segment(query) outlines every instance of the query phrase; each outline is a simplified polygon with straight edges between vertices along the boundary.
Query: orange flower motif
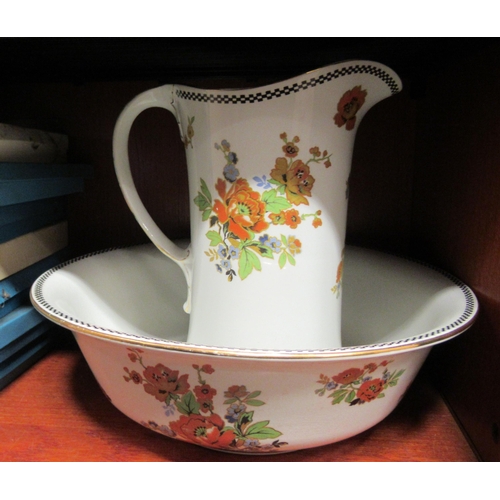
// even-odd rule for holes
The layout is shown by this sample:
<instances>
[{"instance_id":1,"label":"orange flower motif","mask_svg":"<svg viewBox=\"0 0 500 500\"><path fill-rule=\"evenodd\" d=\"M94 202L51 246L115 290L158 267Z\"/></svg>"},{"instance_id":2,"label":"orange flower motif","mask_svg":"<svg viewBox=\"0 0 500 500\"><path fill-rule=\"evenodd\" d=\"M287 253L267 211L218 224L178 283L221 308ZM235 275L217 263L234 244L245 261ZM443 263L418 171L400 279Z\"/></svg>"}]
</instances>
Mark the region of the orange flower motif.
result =
<instances>
[{"instance_id":1,"label":"orange flower motif","mask_svg":"<svg viewBox=\"0 0 500 500\"><path fill-rule=\"evenodd\" d=\"M294 142L287 142L282 148L284 152L287 157L292 158L296 157L298 155L299 149Z\"/></svg>"},{"instance_id":2,"label":"orange flower motif","mask_svg":"<svg viewBox=\"0 0 500 500\"><path fill-rule=\"evenodd\" d=\"M154 367L149 365L144 371L144 378L149 382L144 385L145 392L154 396L159 402L165 402L170 394L184 394L188 392L190 385L188 382L188 375L183 375L179 378L179 372L171 369L161 364L158 364Z\"/></svg>"},{"instance_id":3,"label":"orange flower motif","mask_svg":"<svg viewBox=\"0 0 500 500\"><path fill-rule=\"evenodd\" d=\"M242 385L241 386L237 385L232 385L234 386L229 387L227 391L224 392L224 396L227 398L233 398L235 397L239 399L242 398L246 397L249 393L247 390L246 386Z\"/></svg>"},{"instance_id":4,"label":"orange flower motif","mask_svg":"<svg viewBox=\"0 0 500 500\"><path fill-rule=\"evenodd\" d=\"M369 402L377 398L380 393L384 390L384 381L379 378L367 381L362 384L356 394L359 399L366 402Z\"/></svg>"},{"instance_id":5,"label":"orange flower motif","mask_svg":"<svg viewBox=\"0 0 500 500\"><path fill-rule=\"evenodd\" d=\"M225 191L225 182L219 179L216 185L217 190L223 199L223 201L217 199L214 204L213 209L222 224L229 222L228 230L238 238L245 240L251 238L250 231L258 233L261 232L269 227L269 223L264 220L266 212L266 205L261 199L260 193L252 190L246 180L240 178L235 182L227 193Z\"/></svg>"},{"instance_id":6,"label":"orange flower motif","mask_svg":"<svg viewBox=\"0 0 500 500\"><path fill-rule=\"evenodd\" d=\"M362 90L361 86L357 86L346 92L339 101L337 107L338 113L335 115L334 120L335 124L339 127L346 126L346 130L351 130L355 127L357 113L364 103L367 94L367 90Z\"/></svg>"},{"instance_id":7,"label":"orange flower motif","mask_svg":"<svg viewBox=\"0 0 500 500\"><path fill-rule=\"evenodd\" d=\"M203 385L194 387L194 392L196 396L198 401L203 400L208 400L206 399L212 400L213 398L217 393L216 389L212 388L210 385L206 384Z\"/></svg>"},{"instance_id":8,"label":"orange flower motif","mask_svg":"<svg viewBox=\"0 0 500 500\"><path fill-rule=\"evenodd\" d=\"M335 382L344 385L349 384L355 381L364 374L362 369L356 368L345 370L337 375L332 377Z\"/></svg>"},{"instance_id":9,"label":"orange flower motif","mask_svg":"<svg viewBox=\"0 0 500 500\"><path fill-rule=\"evenodd\" d=\"M313 221L312 225L313 225L314 228L317 228L322 225L322 219L318 217L316 217Z\"/></svg>"},{"instance_id":10,"label":"orange flower motif","mask_svg":"<svg viewBox=\"0 0 500 500\"><path fill-rule=\"evenodd\" d=\"M225 425L223 421L219 416L215 414L206 417L196 414L188 416L182 414L178 420L170 423L170 428L180 437L197 444L210 446L216 448L225 448L229 447L236 437L234 431L230 430L223 430Z\"/></svg>"},{"instance_id":11,"label":"orange flower motif","mask_svg":"<svg viewBox=\"0 0 500 500\"><path fill-rule=\"evenodd\" d=\"M285 218L285 213L286 212L282 211L278 214L274 214L274 213L269 214L269 218L271 219L273 225L283 225L285 222L286 216Z\"/></svg>"},{"instance_id":12,"label":"orange flower motif","mask_svg":"<svg viewBox=\"0 0 500 500\"><path fill-rule=\"evenodd\" d=\"M297 228L297 226L301 223L301 219L300 215L298 211L294 209L290 210L289 210L284 213L285 217L285 224L289 226L293 229Z\"/></svg>"},{"instance_id":13,"label":"orange flower motif","mask_svg":"<svg viewBox=\"0 0 500 500\"><path fill-rule=\"evenodd\" d=\"M296 239L295 236L289 236L288 239L288 249L292 255L295 255L301 252L301 248L302 244L300 240Z\"/></svg>"},{"instance_id":14,"label":"orange flower motif","mask_svg":"<svg viewBox=\"0 0 500 500\"><path fill-rule=\"evenodd\" d=\"M343 262L344 264L343 257L338 266L336 279L336 283L340 283L342 279L343 273Z\"/></svg>"},{"instance_id":15,"label":"orange flower motif","mask_svg":"<svg viewBox=\"0 0 500 500\"><path fill-rule=\"evenodd\" d=\"M289 166L286 158L281 157L276 159L275 168L271 171L271 177L278 182L286 186L285 191L286 196L289 202L295 205L305 204L308 205L309 203L305 196L310 197L312 188L315 181L314 177L310 173L310 167L300 160L295 161Z\"/></svg>"}]
</instances>

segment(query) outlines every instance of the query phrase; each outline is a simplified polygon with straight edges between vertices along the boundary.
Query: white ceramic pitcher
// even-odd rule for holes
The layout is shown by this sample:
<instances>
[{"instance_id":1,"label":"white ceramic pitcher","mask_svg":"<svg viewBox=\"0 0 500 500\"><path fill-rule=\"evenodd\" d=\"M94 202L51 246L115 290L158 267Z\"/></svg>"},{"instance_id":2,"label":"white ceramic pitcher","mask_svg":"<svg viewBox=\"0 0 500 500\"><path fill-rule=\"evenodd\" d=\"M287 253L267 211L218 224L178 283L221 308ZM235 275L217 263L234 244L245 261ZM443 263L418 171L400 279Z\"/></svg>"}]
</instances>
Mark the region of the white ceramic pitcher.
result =
<instances>
[{"instance_id":1,"label":"white ceramic pitcher","mask_svg":"<svg viewBox=\"0 0 500 500\"><path fill-rule=\"evenodd\" d=\"M401 81L395 73L384 65L369 61L349 61L322 68L277 84L246 90L202 90L179 85L166 85L144 92L131 101L123 111L116 124L113 143L115 167L121 189L136 218L156 246L183 269L190 292L184 309L191 314L188 342L210 346L282 350L303 350L341 347L341 307L342 273L347 207L347 185L356 130L362 117L372 105L401 90ZM148 214L138 195L132 179L128 155L128 137L135 118L149 107L162 107L173 113L178 123L187 156L190 198L191 244L187 249L180 248L166 237Z\"/></svg>"}]
</instances>

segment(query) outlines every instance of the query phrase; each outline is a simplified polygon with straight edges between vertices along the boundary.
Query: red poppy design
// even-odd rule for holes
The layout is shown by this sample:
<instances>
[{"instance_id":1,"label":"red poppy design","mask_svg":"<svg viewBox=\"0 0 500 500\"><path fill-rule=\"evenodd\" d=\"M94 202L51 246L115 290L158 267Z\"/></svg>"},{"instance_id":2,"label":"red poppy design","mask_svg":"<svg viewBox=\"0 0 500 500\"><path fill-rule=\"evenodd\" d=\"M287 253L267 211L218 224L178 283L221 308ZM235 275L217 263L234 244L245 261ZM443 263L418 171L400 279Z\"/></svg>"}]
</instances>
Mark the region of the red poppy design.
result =
<instances>
[{"instance_id":1,"label":"red poppy design","mask_svg":"<svg viewBox=\"0 0 500 500\"><path fill-rule=\"evenodd\" d=\"M361 89L361 86L357 86L346 92L339 101L337 108L338 112L334 118L335 124L339 127L345 126L347 130L351 130L354 128L356 121L356 114L363 105L366 99L367 91Z\"/></svg>"},{"instance_id":2,"label":"red poppy design","mask_svg":"<svg viewBox=\"0 0 500 500\"><path fill-rule=\"evenodd\" d=\"M188 375L183 375L179 377L179 372L171 369L161 364L157 364L155 367L149 366L144 370L144 376L148 383L144 384L144 389L147 393L153 395L158 401L165 402L170 394L177 395L181 395L187 393L190 387L188 380Z\"/></svg>"},{"instance_id":3,"label":"red poppy design","mask_svg":"<svg viewBox=\"0 0 500 500\"><path fill-rule=\"evenodd\" d=\"M345 370L337 375L332 377L335 382L343 385L351 383L355 381L363 374L363 370L356 368L350 368L352 369Z\"/></svg>"},{"instance_id":4,"label":"red poppy design","mask_svg":"<svg viewBox=\"0 0 500 500\"><path fill-rule=\"evenodd\" d=\"M357 396L361 401L369 402L377 398L380 393L384 390L384 381L378 377L377 379L369 380L363 383L357 392Z\"/></svg>"},{"instance_id":5,"label":"red poppy design","mask_svg":"<svg viewBox=\"0 0 500 500\"><path fill-rule=\"evenodd\" d=\"M238 179L232 186L227 194L219 179L217 187L219 193L224 201L216 200L214 204L213 209L222 224L229 222L228 230L241 240L246 240L250 238L250 231L258 233L261 232L269 227L269 223L264 220L266 212L266 205L261 199L261 195L250 188L248 182L244 179Z\"/></svg>"},{"instance_id":6,"label":"red poppy design","mask_svg":"<svg viewBox=\"0 0 500 500\"><path fill-rule=\"evenodd\" d=\"M189 441L198 444L208 446L215 448L225 448L229 447L236 437L234 431L230 430L224 430L224 421L216 414L207 417L195 414L189 416L183 415L176 421L170 423L170 427L179 437L183 437Z\"/></svg>"},{"instance_id":7,"label":"red poppy design","mask_svg":"<svg viewBox=\"0 0 500 500\"><path fill-rule=\"evenodd\" d=\"M201 386L195 386L194 388L194 392L198 401L205 400L212 400L213 398L217 393L216 389L212 388L209 384L205 384Z\"/></svg>"}]
</instances>

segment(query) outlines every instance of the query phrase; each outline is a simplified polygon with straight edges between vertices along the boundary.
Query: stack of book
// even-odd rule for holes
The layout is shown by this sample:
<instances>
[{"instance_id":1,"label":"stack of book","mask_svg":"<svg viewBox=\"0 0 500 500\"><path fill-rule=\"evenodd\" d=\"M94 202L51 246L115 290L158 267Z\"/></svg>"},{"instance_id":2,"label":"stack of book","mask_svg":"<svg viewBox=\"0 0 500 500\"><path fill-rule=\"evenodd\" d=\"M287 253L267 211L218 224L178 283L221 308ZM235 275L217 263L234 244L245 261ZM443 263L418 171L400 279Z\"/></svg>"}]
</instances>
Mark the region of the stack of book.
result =
<instances>
[{"instance_id":1,"label":"stack of book","mask_svg":"<svg viewBox=\"0 0 500 500\"><path fill-rule=\"evenodd\" d=\"M41 149L40 162L32 161L37 159L32 142L15 137L2 138L2 126L0 123L0 390L8 384L39 359L48 351L55 337L53 324L39 314L30 303L29 292L34 280L45 271L67 259L69 255L67 213L67 195L84 191L84 179L91 177L92 170L90 166L61 163L49 163L48 150L53 154L57 149L57 158L61 159L61 142L55 147L53 142ZM38 143L43 133L37 136Z\"/></svg>"}]
</instances>

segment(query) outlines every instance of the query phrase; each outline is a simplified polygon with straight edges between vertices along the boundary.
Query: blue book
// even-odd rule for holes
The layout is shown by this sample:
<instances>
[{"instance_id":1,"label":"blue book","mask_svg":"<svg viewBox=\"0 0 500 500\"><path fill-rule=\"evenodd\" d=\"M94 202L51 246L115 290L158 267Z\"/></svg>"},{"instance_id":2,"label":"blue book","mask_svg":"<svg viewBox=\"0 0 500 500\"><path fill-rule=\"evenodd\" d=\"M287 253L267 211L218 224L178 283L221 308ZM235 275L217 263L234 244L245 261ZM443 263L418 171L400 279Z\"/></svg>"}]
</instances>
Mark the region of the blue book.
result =
<instances>
[{"instance_id":1,"label":"blue book","mask_svg":"<svg viewBox=\"0 0 500 500\"><path fill-rule=\"evenodd\" d=\"M34 309L34 307L30 305L22 305L2 318L0 320L0 350L4 348L24 334L44 321L44 317Z\"/></svg>"},{"instance_id":2,"label":"blue book","mask_svg":"<svg viewBox=\"0 0 500 500\"><path fill-rule=\"evenodd\" d=\"M16 223L20 223L33 218L44 216L48 218L60 217L61 219L67 216L67 199L64 197L52 198L0 207L0 231L5 227Z\"/></svg>"},{"instance_id":3,"label":"blue book","mask_svg":"<svg viewBox=\"0 0 500 500\"><path fill-rule=\"evenodd\" d=\"M37 278L46 271L65 261L69 258L69 250L66 248L44 259L39 261L24 269L0 281L0 319L4 317L15 309L24 304L29 304L29 292L32 285Z\"/></svg>"},{"instance_id":4,"label":"blue book","mask_svg":"<svg viewBox=\"0 0 500 500\"><path fill-rule=\"evenodd\" d=\"M30 344L23 349L14 356L6 361L0 364L0 390L13 381L40 359L52 348L53 338L46 333L44 337L33 344Z\"/></svg>"},{"instance_id":5,"label":"blue book","mask_svg":"<svg viewBox=\"0 0 500 500\"><path fill-rule=\"evenodd\" d=\"M91 178L93 170L90 165L80 164L54 164L32 163L20 163L0 162L0 182L24 179L70 178Z\"/></svg>"},{"instance_id":6,"label":"blue book","mask_svg":"<svg viewBox=\"0 0 500 500\"><path fill-rule=\"evenodd\" d=\"M29 289L19 291L15 296L4 301L0 306L0 319L4 317L16 309L23 305L30 305Z\"/></svg>"},{"instance_id":7,"label":"blue book","mask_svg":"<svg viewBox=\"0 0 500 500\"><path fill-rule=\"evenodd\" d=\"M53 214L41 214L9 224L0 227L0 244L18 237L46 226L52 225L65 219L65 214L51 213Z\"/></svg>"},{"instance_id":8,"label":"blue book","mask_svg":"<svg viewBox=\"0 0 500 500\"><path fill-rule=\"evenodd\" d=\"M0 181L0 206L5 206L37 200L56 197L63 196L84 191L84 178L65 178L31 179Z\"/></svg>"},{"instance_id":9,"label":"blue book","mask_svg":"<svg viewBox=\"0 0 500 500\"><path fill-rule=\"evenodd\" d=\"M21 335L16 339L0 350L0 364L7 361L17 354L28 345L31 345L45 337L47 332L55 326L48 320L46 319L39 324L25 333Z\"/></svg>"},{"instance_id":10,"label":"blue book","mask_svg":"<svg viewBox=\"0 0 500 500\"><path fill-rule=\"evenodd\" d=\"M67 195L84 191L84 179L92 176L92 166L80 164L47 164L25 163L8 163L0 162L0 206L5 206Z\"/></svg>"}]
</instances>

